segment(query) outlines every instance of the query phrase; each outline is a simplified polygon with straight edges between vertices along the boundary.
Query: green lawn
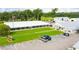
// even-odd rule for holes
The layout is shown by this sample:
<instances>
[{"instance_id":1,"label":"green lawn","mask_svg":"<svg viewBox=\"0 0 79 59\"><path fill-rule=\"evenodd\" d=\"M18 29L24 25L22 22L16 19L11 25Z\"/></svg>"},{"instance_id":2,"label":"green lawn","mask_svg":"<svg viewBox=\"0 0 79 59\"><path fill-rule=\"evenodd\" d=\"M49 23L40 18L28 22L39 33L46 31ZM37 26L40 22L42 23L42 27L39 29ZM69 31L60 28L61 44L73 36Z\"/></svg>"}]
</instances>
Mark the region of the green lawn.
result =
<instances>
[{"instance_id":1,"label":"green lawn","mask_svg":"<svg viewBox=\"0 0 79 59\"><path fill-rule=\"evenodd\" d=\"M42 15L41 20L44 21L52 21L54 19L51 17L43 17Z\"/></svg>"},{"instance_id":2,"label":"green lawn","mask_svg":"<svg viewBox=\"0 0 79 59\"><path fill-rule=\"evenodd\" d=\"M26 41L35 39L39 39L41 36L46 34L52 36L53 35L57 35L62 33L64 32L59 31L49 27L44 27L40 28L37 28L25 30L20 31L16 31L12 33L12 37L13 36L15 40L12 42L15 43ZM9 43L6 41L6 37L0 37L0 44L1 46L6 45Z\"/></svg>"}]
</instances>

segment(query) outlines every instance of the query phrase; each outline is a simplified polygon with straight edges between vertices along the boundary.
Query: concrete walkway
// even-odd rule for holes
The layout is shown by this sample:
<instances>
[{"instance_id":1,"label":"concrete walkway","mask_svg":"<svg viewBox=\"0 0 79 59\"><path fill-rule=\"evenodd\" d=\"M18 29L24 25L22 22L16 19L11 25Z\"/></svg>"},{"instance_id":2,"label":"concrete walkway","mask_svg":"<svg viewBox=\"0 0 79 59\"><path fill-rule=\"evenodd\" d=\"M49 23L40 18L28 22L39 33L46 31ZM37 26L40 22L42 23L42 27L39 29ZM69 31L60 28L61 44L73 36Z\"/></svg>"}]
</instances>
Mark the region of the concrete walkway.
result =
<instances>
[{"instance_id":1,"label":"concrete walkway","mask_svg":"<svg viewBox=\"0 0 79 59\"><path fill-rule=\"evenodd\" d=\"M78 40L79 42L79 34L75 34L71 35L69 37L65 37L62 35L60 35L52 37L52 40L46 43L45 43L40 40L34 40L25 42L19 43L16 44L3 47L0 47L0 49L5 50L62 50L72 47L72 45L76 43Z\"/></svg>"}]
</instances>

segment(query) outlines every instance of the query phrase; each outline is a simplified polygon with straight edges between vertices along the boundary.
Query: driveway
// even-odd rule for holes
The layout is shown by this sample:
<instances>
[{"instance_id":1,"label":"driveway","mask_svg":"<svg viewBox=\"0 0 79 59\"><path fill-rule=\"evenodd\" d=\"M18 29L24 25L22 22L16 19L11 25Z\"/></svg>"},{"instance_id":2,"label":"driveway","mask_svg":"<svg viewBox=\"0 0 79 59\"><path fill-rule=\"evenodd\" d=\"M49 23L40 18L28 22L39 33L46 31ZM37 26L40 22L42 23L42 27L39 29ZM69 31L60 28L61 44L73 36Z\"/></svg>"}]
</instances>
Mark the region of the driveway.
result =
<instances>
[{"instance_id":1,"label":"driveway","mask_svg":"<svg viewBox=\"0 0 79 59\"><path fill-rule=\"evenodd\" d=\"M53 36L51 41L50 41L46 43L45 43L40 40L34 40L25 42L19 43L13 45L9 45L4 47L0 47L1 50L64 50L71 47L78 41L79 41L79 34L73 34L68 37L66 37L62 35Z\"/></svg>"}]
</instances>

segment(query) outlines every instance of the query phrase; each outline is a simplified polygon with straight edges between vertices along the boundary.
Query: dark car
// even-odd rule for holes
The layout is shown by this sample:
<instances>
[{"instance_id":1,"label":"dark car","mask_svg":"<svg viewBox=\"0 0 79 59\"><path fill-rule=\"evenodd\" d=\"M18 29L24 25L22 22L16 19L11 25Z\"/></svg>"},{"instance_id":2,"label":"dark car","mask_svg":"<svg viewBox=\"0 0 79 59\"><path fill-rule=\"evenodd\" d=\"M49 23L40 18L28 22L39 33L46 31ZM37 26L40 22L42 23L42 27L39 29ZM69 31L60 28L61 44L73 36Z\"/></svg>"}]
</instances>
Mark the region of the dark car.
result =
<instances>
[{"instance_id":1,"label":"dark car","mask_svg":"<svg viewBox=\"0 0 79 59\"><path fill-rule=\"evenodd\" d=\"M69 36L69 33L65 33L62 35L66 36Z\"/></svg>"},{"instance_id":2,"label":"dark car","mask_svg":"<svg viewBox=\"0 0 79 59\"><path fill-rule=\"evenodd\" d=\"M47 42L51 40L51 37L47 35L43 35L41 38L41 39L43 42Z\"/></svg>"}]
</instances>

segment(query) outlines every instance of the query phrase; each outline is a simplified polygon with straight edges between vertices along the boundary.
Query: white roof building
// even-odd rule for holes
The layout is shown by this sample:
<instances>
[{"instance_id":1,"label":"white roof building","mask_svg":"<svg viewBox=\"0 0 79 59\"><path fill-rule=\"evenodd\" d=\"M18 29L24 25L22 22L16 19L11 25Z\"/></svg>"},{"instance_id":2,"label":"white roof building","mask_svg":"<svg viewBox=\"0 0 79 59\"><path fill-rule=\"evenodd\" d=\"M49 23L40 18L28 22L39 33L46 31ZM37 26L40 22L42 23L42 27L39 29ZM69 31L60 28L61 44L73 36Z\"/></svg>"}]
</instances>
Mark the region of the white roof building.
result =
<instances>
[{"instance_id":1,"label":"white roof building","mask_svg":"<svg viewBox=\"0 0 79 59\"><path fill-rule=\"evenodd\" d=\"M3 23L7 25L11 28L16 28L27 27L40 26L47 25L51 25L49 23L41 21L22 21L18 22L5 22Z\"/></svg>"},{"instance_id":2,"label":"white roof building","mask_svg":"<svg viewBox=\"0 0 79 59\"><path fill-rule=\"evenodd\" d=\"M68 21L69 21L69 17L55 17L54 20L56 22Z\"/></svg>"},{"instance_id":3,"label":"white roof building","mask_svg":"<svg viewBox=\"0 0 79 59\"><path fill-rule=\"evenodd\" d=\"M75 31L79 29L79 21L78 20L76 21L71 22L73 21L63 21L55 22L53 25L54 28L61 30L65 32L72 33L77 32Z\"/></svg>"},{"instance_id":4,"label":"white roof building","mask_svg":"<svg viewBox=\"0 0 79 59\"><path fill-rule=\"evenodd\" d=\"M79 23L79 22L75 21L73 22L59 22L58 24L67 29L71 30L75 30L79 29L79 25L78 27Z\"/></svg>"},{"instance_id":5,"label":"white roof building","mask_svg":"<svg viewBox=\"0 0 79 59\"><path fill-rule=\"evenodd\" d=\"M74 48L79 50L79 41L77 42L73 45L73 49Z\"/></svg>"},{"instance_id":6,"label":"white roof building","mask_svg":"<svg viewBox=\"0 0 79 59\"><path fill-rule=\"evenodd\" d=\"M70 18L71 22L72 20L75 21L79 21L79 18Z\"/></svg>"},{"instance_id":7,"label":"white roof building","mask_svg":"<svg viewBox=\"0 0 79 59\"><path fill-rule=\"evenodd\" d=\"M56 17L54 18L54 22L53 26L54 28L68 33L72 33L77 32L75 31L79 29L79 28L78 24L79 26L79 18L74 18L62 17Z\"/></svg>"}]
</instances>

